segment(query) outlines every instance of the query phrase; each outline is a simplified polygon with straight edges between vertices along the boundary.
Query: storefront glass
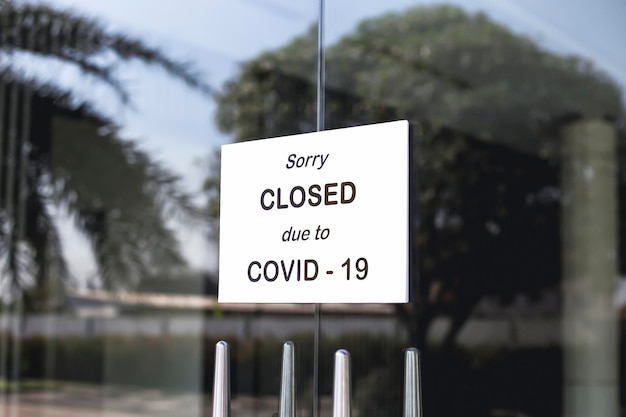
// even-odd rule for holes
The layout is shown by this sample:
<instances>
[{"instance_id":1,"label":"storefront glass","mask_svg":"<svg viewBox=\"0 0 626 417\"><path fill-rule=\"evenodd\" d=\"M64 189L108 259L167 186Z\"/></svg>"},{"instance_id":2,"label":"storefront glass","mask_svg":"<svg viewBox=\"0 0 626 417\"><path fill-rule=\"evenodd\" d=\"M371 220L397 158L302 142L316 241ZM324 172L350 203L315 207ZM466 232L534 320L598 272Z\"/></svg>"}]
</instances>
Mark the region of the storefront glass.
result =
<instances>
[{"instance_id":1,"label":"storefront glass","mask_svg":"<svg viewBox=\"0 0 626 417\"><path fill-rule=\"evenodd\" d=\"M3 415L211 415L215 342L225 339L230 344L233 416L272 415L278 409L281 345L288 340L295 342L298 416L331 416L333 353L342 347L351 353L353 413L359 416L399 415L402 409L403 349L413 345L421 350L424 416L619 416L624 406L622 339L624 294L622 232L624 109L626 55L623 50L625 6L609 1L590 3L476 0L467 2L325 0L320 38L318 1L255 0L166 2L50 0L36 1L0 0L0 272L2 311L0 318L0 409ZM418 167L419 207L410 217L420 225L410 242L419 265L414 303L399 305L320 305L278 305L217 304L220 144L367 124L407 118L419 143L414 159ZM366 218L362 223L385 222L385 218Z\"/></svg>"}]
</instances>

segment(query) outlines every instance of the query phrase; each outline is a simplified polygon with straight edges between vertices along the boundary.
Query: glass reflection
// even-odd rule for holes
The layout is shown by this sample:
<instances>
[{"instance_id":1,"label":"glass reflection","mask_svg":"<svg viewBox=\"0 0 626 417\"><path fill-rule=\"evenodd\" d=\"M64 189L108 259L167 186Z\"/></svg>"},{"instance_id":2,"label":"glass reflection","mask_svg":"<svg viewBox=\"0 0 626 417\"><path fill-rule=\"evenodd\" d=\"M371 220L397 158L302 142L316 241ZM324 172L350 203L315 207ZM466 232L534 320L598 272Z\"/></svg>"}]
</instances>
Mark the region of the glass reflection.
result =
<instances>
[{"instance_id":1,"label":"glass reflection","mask_svg":"<svg viewBox=\"0 0 626 417\"><path fill-rule=\"evenodd\" d=\"M218 86L237 71L238 62L313 22L312 9L260 7L243 2L223 8L191 1L173 8L164 1L147 8L144 2L87 3L69 0L33 1L1 0L0 5L0 245L2 312L0 323L0 414L29 416L33 413L155 415L210 416L215 341L226 337L232 343L234 403L247 416L278 408L278 359L284 333L256 331L267 313L217 305L216 245L210 241L214 226L207 221L207 196L211 191L207 174L216 168L210 156L214 147L227 140L213 123ZM313 315L307 311L296 317L297 325L284 324L284 311L266 325L271 329L286 327L308 341ZM247 34L228 23L232 21L247 22ZM268 32L265 24L272 20L285 23Z\"/></svg>"},{"instance_id":2,"label":"glass reflection","mask_svg":"<svg viewBox=\"0 0 626 417\"><path fill-rule=\"evenodd\" d=\"M401 372L396 359L404 345L424 348L424 410L435 415L560 415L583 415L606 410L608 416L617 413L617 313L609 299L615 295L615 213L616 208L614 146L616 136L623 137L623 92L615 77L589 58L560 52L518 32L520 20L507 19L515 31L503 24L502 8L473 1L471 12L457 6L433 4L409 7L413 1L382 5L327 2L325 128L343 127L405 118L415 123L421 141L418 159L420 178L419 234L412 237L420 263L419 302L414 305L396 306L382 332L382 346L376 344L378 329L356 329L356 315L349 315L344 327L324 305L321 392L330 395L328 353L352 344L354 356L356 408L361 415L391 415L400 413ZM282 46L246 62L240 75L226 85L218 99L218 122L238 141L282 135L295 128L314 131L316 32L313 28ZM562 152L570 134L586 138L577 163ZM570 189L565 178L571 170L585 181ZM571 288L570 277L582 276L586 289ZM589 242L581 246L563 245L564 236L572 242ZM572 321L587 323L573 330L566 324ZM580 369L602 368L591 377ZM355 25L355 15L371 15ZM253 91L264 92L250 101ZM330 337L331 328L342 336ZM561 311L561 304L574 305ZM564 168L568 160L576 166ZM573 20L572 12L562 12Z\"/></svg>"},{"instance_id":3,"label":"glass reflection","mask_svg":"<svg viewBox=\"0 0 626 417\"><path fill-rule=\"evenodd\" d=\"M238 415L270 415L278 410L281 344L294 340L298 416L311 415L313 362L313 306L216 305L215 233L219 216L219 159L211 156L219 144L316 130L317 58L317 5L283 1L181 2L105 2L0 0L0 247L2 310L0 321L0 406L7 415L80 411L87 415L118 412L133 415L211 415L215 343L222 338L231 344L232 405ZM624 269L621 240L624 184L622 165L624 54L610 37L621 38L620 5L588 8L566 2L464 2L462 6L407 0L356 2L326 0L326 41L325 128L334 128L406 118L415 124L421 142L418 155L421 207L413 215L421 231L411 238L420 263L418 303L394 306L322 306L320 361L321 416L331 415L333 352L345 348L351 356L354 412L361 416L400 415L402 405L402 350L409 345L421 348L424 415L537 416L617 415L621 353L614 277Z\"/></svg>"}]
</instances>

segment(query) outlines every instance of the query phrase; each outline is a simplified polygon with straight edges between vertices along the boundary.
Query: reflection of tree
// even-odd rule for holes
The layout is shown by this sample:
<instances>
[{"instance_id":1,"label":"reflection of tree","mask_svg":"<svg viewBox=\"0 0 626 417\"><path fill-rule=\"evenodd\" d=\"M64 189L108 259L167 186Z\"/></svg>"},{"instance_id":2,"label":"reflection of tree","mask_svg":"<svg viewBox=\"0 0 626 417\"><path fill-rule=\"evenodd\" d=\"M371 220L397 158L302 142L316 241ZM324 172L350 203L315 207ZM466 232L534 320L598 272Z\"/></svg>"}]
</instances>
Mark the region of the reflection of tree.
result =
<instances>
[{"instance_id":1,"label":"reflection of tree","mask_svg":"<svg viewBox=\"0 0 626 417\"><path fill-rule=\"evenodd\" d=\"M584 116L618 118L623 112L619 89L590 63L577 57L561 57L541 50L532 41L511 33L480 14L471 16L454 7L419 8L362 22L357 29L327 50L327 128L404 118L421 122L420 167L420 234L412 237L418 248L421 275L419 303L411 307L399 306L398 311L409 327L413 343L423 346L429 322L437 314L450 314L453 320L443 347L450 347L474 307L486 294L497 294L508 299L521 291L533 293L556 283L560 276L558 155L553 140L558 122L568 117ZM222 129L235 134L236 141L315 130L315 37L311 32L277 51L267 53L245 64L239 76L227 84L219 100L218 120Z\"/></svg>"},{"instance_id":2,"label":"reflection of tree","mask_svg":"<svg viewBox=\"0 0 626 417\"><path fill-rule=\"evenodd\" d=\"M26 67L49 62L62 62L79 69L82 74L112 88L122 101L127 102L130 96L113 71L119 62L135 60L160 67L173 77L183 81L192 88L208 92L208 87L184 64L170 59L160 51L134 39L108 32L96 21L44 5L7 0L0 0L0 128L0 253L3 291L34 287L45 295L47 283L69 278L59 233L53 221L53 205L66 210L74 218L76 227L90 239L103 283L110 287L121 287L135 284L137 280L156 271L163 272L184 264L172 231L164 221L177 215L186 220L199 220L199 214L190 197L181 190L179 178L129 141L121 140L116 126L96 110L93 102L79 102L71 91L29 77L13 62L26 55Z\"/></svg>"}]
</instances>

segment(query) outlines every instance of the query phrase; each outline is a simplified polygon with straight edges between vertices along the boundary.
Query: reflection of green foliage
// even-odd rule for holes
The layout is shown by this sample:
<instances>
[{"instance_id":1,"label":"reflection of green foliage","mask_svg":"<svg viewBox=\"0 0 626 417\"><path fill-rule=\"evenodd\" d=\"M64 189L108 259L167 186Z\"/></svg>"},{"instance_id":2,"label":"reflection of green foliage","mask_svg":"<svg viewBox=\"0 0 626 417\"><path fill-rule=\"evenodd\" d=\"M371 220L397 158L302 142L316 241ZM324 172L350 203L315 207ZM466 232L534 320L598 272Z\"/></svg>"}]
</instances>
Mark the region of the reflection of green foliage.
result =
<instances>
[{"instance_id":1,"label":"reflection of green foliage","mask_svg":"<svg viewBox=\"0 0 626 417\"><path fill-rule=\"evenodd\" d=\"M326 129L406 118L419 124L420 143L418 156L420 193L419 234L411 238L417 248L420 267L420 298L416 308L399 306L398 311L411 332L413 343L423 346L428 325L436 314L450 314L454 320L444 346L449 347L478 301L486 295L496 294L509 301L518 292L538 293L560 279L558 154L555 140L558 123L575 116L620 119L624 112L619 88L589 62L578 57L563 57L544 51L529 39L515 34L481 14L469 15L455 6L419 7L365 21L327 50ZM316 38L312 30L277 51L268 52L244 64L239 75L225 85L219 99L218 122L222 130L234 134L236 142L315 130L315 82Z\"/></svg>"},{"instance_id":2,"label":"reflection of green foliage","mask_svg":"<svg viewBox=\"0 0 626 417\"><path fill-rule=\"evenodd\" d=\"M3 262L2 283L15 290L34 286L44 297L51 282L69 278L61 241L51 211L54 204L68 211L77 226L90 240L99 267L100 281L109 287L127 287L158 270L163 273L184 265L176 239L165 221L176 217L185 221L199 221L200 215L190 196L181 190L180 179L130 142L119 137L117 126L94 109L96 97L90 97L88 102L79 103L71 91L27 77L19 68L12 66L12 57L19 53L36 57L31 66L43 62L61 62L79 69L84 76L111 88L123 102L131 98L114 70L120 62L134 60L159 67L192 88L205 92L210 91L186 64L174 61L158 50L126 36L108 32L97 21L49 6L9 0L0 0L0 63L4 63L0 73L0 242L0 258Z\"/></svg>"},{"instance_id":3,"label":"reflection of green foliage","mask_svg":"<svg viewBox=\"0 0 626 417\"><path fill-rule=\"evenodd\" d=\"M537 150L550 125L560 118L581 115L618 118L623 112L619 89L589 62L577 57L562 57L543 51L532 42L492 22L482 14L468 15L457 7L418 7L418 8L365 21L354 31L327 49L328 128L385 119L382 108L392 108L396 116L443 125L488 140L509 144L516 148ZM221 97L218 121L222 129L234 133L237 141L314 130L316 37L312 31L278 51L267 53L245 64L239 77L226 85Z\"/></svg>"}]
</instances>

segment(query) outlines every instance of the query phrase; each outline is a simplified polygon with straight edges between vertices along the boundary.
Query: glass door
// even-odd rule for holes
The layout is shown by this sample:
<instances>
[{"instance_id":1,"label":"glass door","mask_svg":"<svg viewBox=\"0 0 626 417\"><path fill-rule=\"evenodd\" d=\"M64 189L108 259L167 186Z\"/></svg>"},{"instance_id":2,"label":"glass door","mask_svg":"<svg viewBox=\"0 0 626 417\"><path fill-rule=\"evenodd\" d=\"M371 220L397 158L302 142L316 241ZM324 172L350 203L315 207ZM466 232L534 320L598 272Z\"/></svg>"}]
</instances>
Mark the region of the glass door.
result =
<instances>
[{"instance_id":1,"label":"glass door","mask_svg":"<svg viewBox=\"0 0 626 417\"><path fill-rule=\"evenodd\" d=\"M229 342L233 416L269 416L277 411L282 343L295 342L297 415L319 417L332 415L333 354L339 348L351 352L353 413L361 417L401 415L404 349L411 346L421 349L424 416L616 416L624 403L622 376L623 281L622 228L624 101L626 56L618 40L624 39L624 7L607 1L589 5L525 0L520 2L358 1L158 1L0 0L0 408L3 415L211 415L215 345L220 339ZM417 169L419 206L408 219L420 228L408 241L420 270L411 278L415 297L411 304L292 305L288 304L217 304L220 144L389 121L408 119L419 147L411 157ZM364 224L385 221L385 217L362 219Z\"/></svg>"},{"instance_id":2,"label":"glass door","mask_svg":"<svg viewBox=\"0 0 626 417\"><path fill-rule=\"evenodd\" d=\"M244 1L220 2L152 2L134 1L88 2L68 0L32 1L0 1L0 276L2 311L0 318L0 414L9 416L46 415L151 415L210 416L215 342L225 339L231 345L233 410L236 415L271 415L277 408L281 343L288 338L297 343L302 372L298 386L302 396L311 395L313 307L291 309L279 306L220 305L216 302L217 282L219 146L230 141L304 132L315 124L315 108L303 100L282 104L270 87L250 89L253 84L269 85L275 78L289 79L293 64L278 62L268 64L258 56L306 32L317 20L316 4ZM288 124L278 127L265 114L281 109L299 117L311 116L311 124ZM295 77L282 87L308 92L315 85ZM237 119L246 112L254 114L251 127Z\"/></svg>"},{"instance_id":3,"label":"glass door","mask_svg":"<svg viewBox=\"0 0 626 417\"><path fill-rule=\"evenodd\" d=\"M353 358L353 410L360 416L402 415L402 348L418 346L422 360L423 413L427 416L551 416L618 415L624 400L620 366L623 319L623 263L620 203L624 189L622 152L626 56L614 35L624 32L615 16L626 10L608 1L596 6L563 2L417 1L367 2L326 1L325 40L326 129L402 119L412 122L418 141L419 208L412 213L412 220L419 222L419 232L411 237L412 250L419 263L416 304L368 307L345 315L326 305L322 309L322 359L339 347L349 347ZM321 367L322 397L329 395L330 366ZM385 222L384 216L363 222ZM275 53L294 48L295 41Z\"/></svg>"}]
</instances>

